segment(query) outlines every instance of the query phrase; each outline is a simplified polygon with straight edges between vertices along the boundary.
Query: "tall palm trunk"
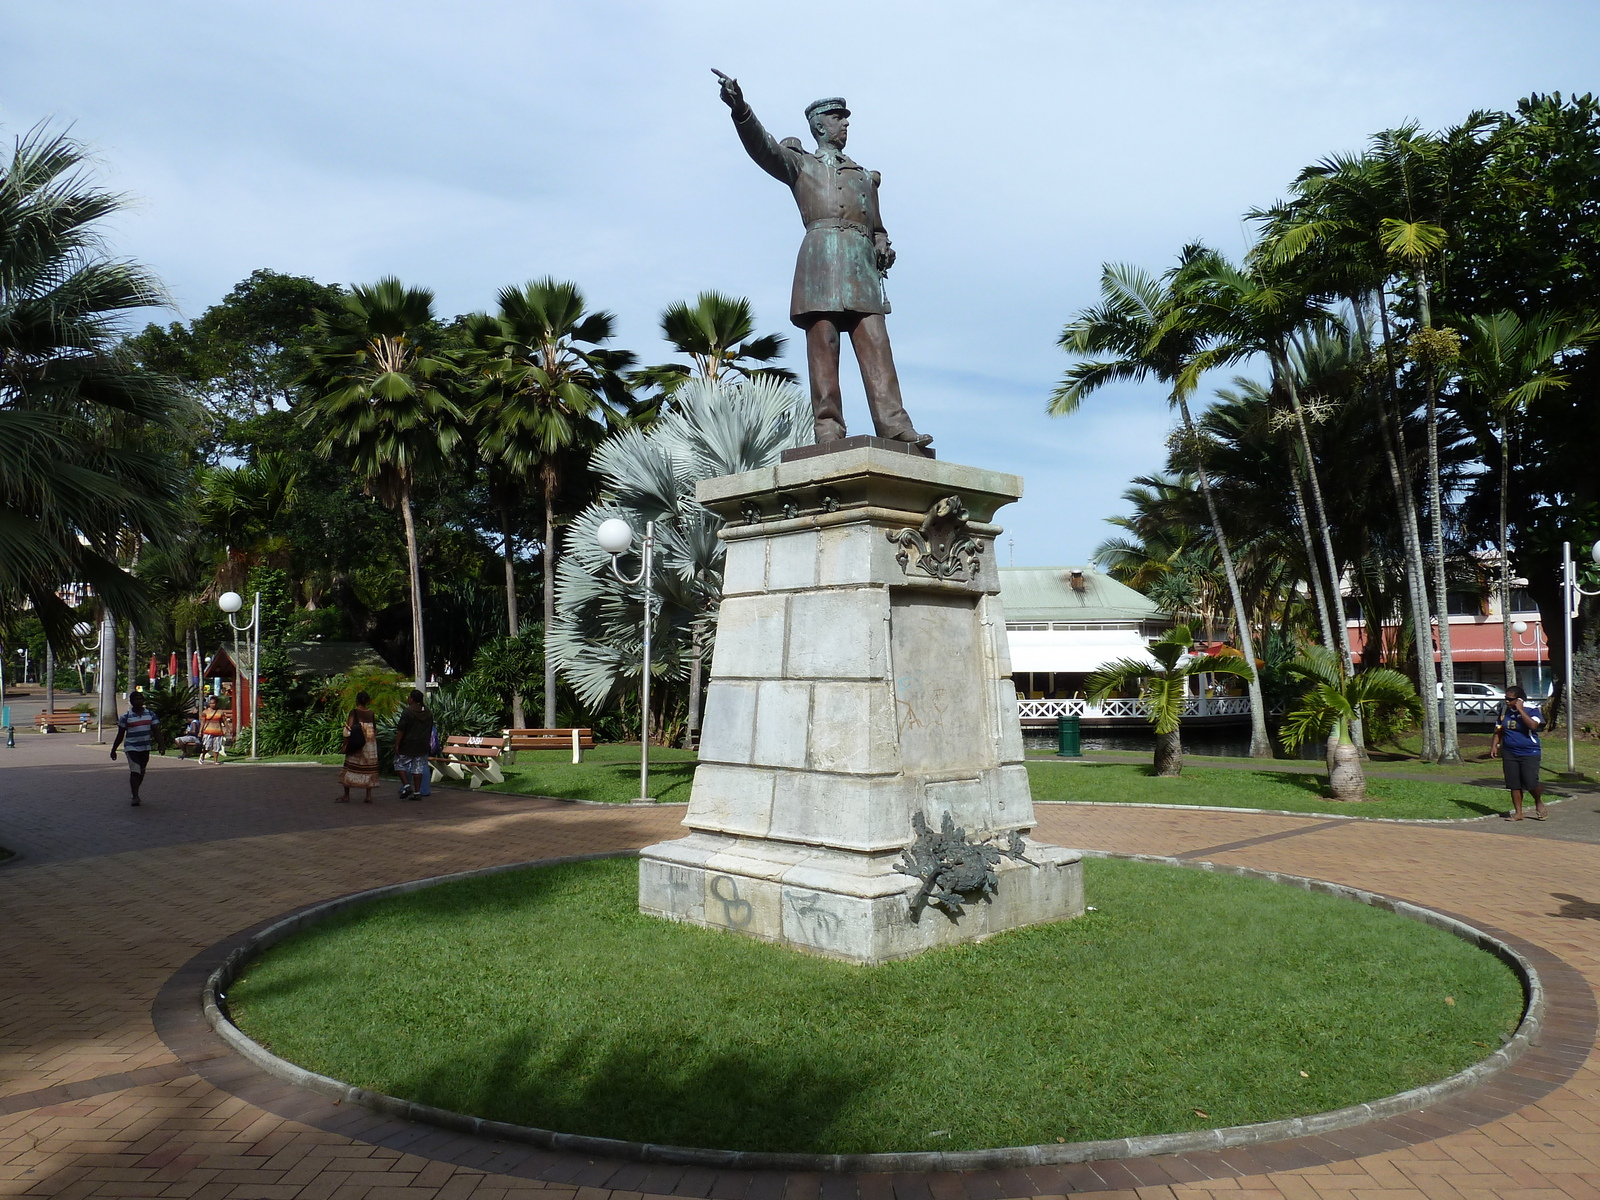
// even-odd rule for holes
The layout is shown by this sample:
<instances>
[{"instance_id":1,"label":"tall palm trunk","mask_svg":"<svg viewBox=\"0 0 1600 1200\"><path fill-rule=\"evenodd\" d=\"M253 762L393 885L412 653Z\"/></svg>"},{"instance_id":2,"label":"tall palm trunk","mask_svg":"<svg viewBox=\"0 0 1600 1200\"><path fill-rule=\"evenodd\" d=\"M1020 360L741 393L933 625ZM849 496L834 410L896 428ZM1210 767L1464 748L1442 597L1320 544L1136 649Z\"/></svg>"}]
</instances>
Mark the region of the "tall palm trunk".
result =
<instances>
[{"instance_id":1,"label":"tall palm trunk","mask_svg":"<svg viewBox=\"0 0 1600 1200\"><path fill-rule=\"evenodd\" d=\"M415 685L418 689L425 689L426 679L422 610L422 593L420 577L420 563L410 484L406 482L401 485L400 500L406 537L411 598L411 629L413 644L413 665Z\"/></svg>"},{"instance_id":2,"label":"tall palm trunk","mask_svg":"<svg viewBox=\"0 0 1600 1200\"><path fill-rule=\"evenodd\" d=\"M1336 645L1328 612L1326 597L1322 589L1321 573L1318 569L1300 475L1295 462L1296 456L1292 446L1285 446L1290 463L1290 473L1296 513L1306 559L1308 574L1307 581L1314 600L1324 645L1331 649Z\"/></svg>"},{"instance_id":3,"label":"tall palm trunk","mask_svg":"<svg viewBox=\"0 0 1600 1200\"><path fill-rule=\"evenodd\" d=\"M519 633L514 557L510 527L509 505L503 501L499 508L503 538L502 548L504 561L508 628L508 637L517 638ZM525 715L520 687L514 685L511 699L513 728L525 728Z\"/></svg>"},{"instance_id":4,"label":"tall palm trunk","mask_svg":"<svg viewBox=\"0 0 1600 1200\"><path fill-rule=\"evenodd\" d=\"M102 602L100 618L101 643L98 670L99 691L103 698L99 705L98 724L115 723L118 715L115 694L117 664L116 657L116 624L114 618Z\"/></svg>"},{"instance_id":5,"label":"tall palm trunk","mask_svg":"<svg viewBox=\"0 0 1600 1200\"><path fill-rule=\"evenodd\" d=\"M1288 361L1281 353L1277 358L1294 417L1304 461L1305 476L1311 493L1312 505L1322 548L1328 583L1328 596L1332 611L1334 638L1328 645L1339 652L1347 675L1353 674L1353 660L1349 642L1347 621L1342 598L1342 578L1333 544L1313 448L1309 435L1309 428Z\"/></svg>"},{"instance_id":6,"label":"tall palm trunk","mask_svg":"<svg viewBox=\"0 0 1600 1200\"><path fill-rule=\"evenodd\" d=\"M555 728L557 720L557 673L551 642L555 621L555 577L556 537L553 501L556 481L552 471L546 470L544 480L544 556L543 573L544 655L544 728Z\"/></svg>"},{"instance_id":7,"label":"tall palm trunk","mask_svg":"<svg viewBox=\"0 0 1600 1200\"><path fill-rule=\"evenodd\" d=\"M1454 674L1450 631L1443 521L1442 489L1440 476L1438 442L1437 384L1435 371L1426 371L1426 417L1429 503L1432 519L1433 580L1436 594L1441 689L1445 699L1442 714L1441 762L1455 764L1461 762L1454 697ZM1419 266L1415 288L1420 317L1424 328L1432 328L1426 269Z\"/></svg>"},{"instance_id":8,"label":"tall palm trunk","mask_svg":"<svg viewBox=\"0 0 1600 1200\"><path fill-rule=\"evenodd\" d=\"M1271 758L1273 753L1266 727L1266 716L1257 667L1257 658L1235 566L1211 490L1203 459L1197 448L1195 458L1196 472L1222 562L1234 611L1240 650L1252 670L1247 685L1251 709L1251 736L1250 757ZM1191 444L1195 444L1196 432L1186 400L1180 394L1178 401L1186 435Z\"/></svg>"},{"instance_id":9,"label":"tall palm trunk","mask_svg":"<svg viewBox=\"0 0 1600 1200\"><path fill-rule=\"evenodd\" d=\"M1510 469L1509 421L1503 414L1500 424L1500 483L1498 537L1498 549L1500 558L1499 583L1498 587L1503 638L1505 684L1508 688L1517 684L1510 602L1510 569L1508 547L1508 524Z\"/></svg>"},{"instance_id":10,"label":"tall palm trunk","mask_svg":"<svg viewBox=\"0 0 1600 1200\"><path fill-rule=\"evenodd\" d=\"M1276 357L1291 404L1305 460L1305 472L1310 489L1327 571L1329 600L1332 608L1337 648L1347 677L1354 674L1354 665L1350 647L1347 619L1342 596L1342 577L1334 549L1308 426L1289 364L1281 350ZM1350 733L1352 744L1364 754L1364 736L1361 721L1352 722Z\"/></svg>"},{"instance_id":11,"label":"tall palm trunk","mask_svg":"<svg viewBox=\"0 0 1600 1200\"><path fill-rule=\"evenodd\" d=\"M126 656L127 672L127 692L131 693L136 688L137 656L137 646L136 631L133 621L129 620L126 624L126 634L127 652Z\"/></svg>"},{"instance_id":12,"label":"tall palm trunk","mask_svg":"<svg viewBox=\"0 0 1600 1200\"><path fill-rule=\"evenodd\" d=\"M1382 327L1385 361L1385 378L1389 401L1386 405L1379 396L1380 415L1384 428L1383 449L1401 518L1402 537L1406 558L1405 576L1411 611L1418 690L1423 706L1422 743L1421 758L1428 762L1437 762L1441 753L1441 733L1439 699L1432 684L1434 676L1432 623L1429 618L1426 565L1422 547L1422 538L1412 487L1413 475L1399 417L1385 289L1378 287L1378 309Z\"/></svg>"}]
</instances>

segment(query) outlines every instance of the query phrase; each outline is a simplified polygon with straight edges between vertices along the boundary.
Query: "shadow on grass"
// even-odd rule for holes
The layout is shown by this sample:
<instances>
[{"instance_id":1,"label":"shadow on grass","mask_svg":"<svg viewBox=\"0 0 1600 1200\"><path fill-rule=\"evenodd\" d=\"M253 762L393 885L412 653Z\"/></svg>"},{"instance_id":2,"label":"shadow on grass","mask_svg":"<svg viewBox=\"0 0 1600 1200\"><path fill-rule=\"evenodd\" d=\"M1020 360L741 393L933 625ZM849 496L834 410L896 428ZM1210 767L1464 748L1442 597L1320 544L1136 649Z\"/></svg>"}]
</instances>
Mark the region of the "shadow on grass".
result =
<instances>
[{"instance_id":1,"label":"shadow on grass","mask_svg":"<svg viewBox=\"0 0 1600 1200\"><path fill-rule=\"evenodd\" d=\"M1308 773L1257 772L1252 774L1259 779L1307 793L1319 799L1330 799L1326 794L1326 775Z\"/></svg>"},{"instance_id":2,"label":"shadow on grass","mask_svg":"<svg viewBox=\"0 0 1600 1200\"><path fill-rule=\"evenodd\" d=\"M700 1056L671 1038L596 1042L587 1030L519 1030L507 1033L488 1052L443 1062L398 1083L401 1095L440 1107L557 1131L679 1146L828 1153L839 1138L834 1124L871 1081L866 1068L797 1059L773 1061L758 1048Z\"/></svg>"}]
</instances>

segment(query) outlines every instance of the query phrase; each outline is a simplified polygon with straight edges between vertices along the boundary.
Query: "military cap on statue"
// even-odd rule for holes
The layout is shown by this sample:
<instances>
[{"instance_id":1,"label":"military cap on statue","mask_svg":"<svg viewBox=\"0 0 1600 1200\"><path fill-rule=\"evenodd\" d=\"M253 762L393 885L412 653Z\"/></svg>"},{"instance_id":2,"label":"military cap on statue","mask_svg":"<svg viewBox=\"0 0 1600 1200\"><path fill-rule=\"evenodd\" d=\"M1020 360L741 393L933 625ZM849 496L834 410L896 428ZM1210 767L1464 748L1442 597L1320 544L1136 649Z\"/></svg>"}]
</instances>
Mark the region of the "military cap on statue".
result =
<instances>
[{"instance_id":1,"label":"military cap on statue","mask_svg":"<svg viewBox=\"0 0 1600 1200\"><path fill-rule=\"evenodd\" d=\"M843 97L831 97L817 100L808 105L805 110L805 115L808 121L814 116L820 113L837 112L846 117L851 116Z\"/></svg>"}]
</instances>

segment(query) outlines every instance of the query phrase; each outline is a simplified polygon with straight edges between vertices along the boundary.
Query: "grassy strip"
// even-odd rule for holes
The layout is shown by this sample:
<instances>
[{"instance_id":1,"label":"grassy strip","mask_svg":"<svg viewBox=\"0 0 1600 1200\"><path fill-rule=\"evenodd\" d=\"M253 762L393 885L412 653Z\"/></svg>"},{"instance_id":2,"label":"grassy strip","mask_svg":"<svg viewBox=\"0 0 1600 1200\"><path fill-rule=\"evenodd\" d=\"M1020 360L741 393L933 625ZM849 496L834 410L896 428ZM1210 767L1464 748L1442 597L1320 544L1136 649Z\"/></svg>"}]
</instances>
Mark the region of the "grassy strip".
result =
<instances>
[{"instance_id":1,"label":"grassy strip","mask_svg":"<svg viewBox=\"0 0 1600 1200\"><path fill-rule=\"evenodd\" d=\"M1325 797L1326 775L1271 766L1249 771L1190 765L1178 779L1156 779L1146 765L1100 762L1071 764L1047 758L1029 760L1028 769L1035 800L1093 800L1127 803L1165 803L1266 809L1291 812L1337 812L1355 817L1397 817L1427 819L1455 819L1482 816L1505 809L1505 796L1497 790L1455 781L1369 778L1368 789L1373 801L1343 805ZM517 763L503 765L506 783L484 787L485 792L629 804L638 797L638 745L606 744L586 753L583 764L571 764L569 751L520 751ZM691 751L652 747L650 780L652 797L663 802L687 802L697 756ZM263 762L313 761L338 766L343 756L286 755L261 758ZM1316 766L1287 762L1282 767ZM1484 766L1469 773L1482 777Z\"/></svg>"},{"instance_id":2,"label":"grassy strip","mask_svg":"<svg viewBox=\"0 0 1600 1200\"><path fill-rule=\"evenodd\" d=\"M518 751L516 764L502 766L506 783L485 787L485 791L626 804L639 798L639 746L605 744L585 753L583 764L572 764L570 750L550 751ZM696 760L695 752L653 746L650 751L650 788L653 799L665 802L688 802Z\"/></svg>"},{"instance_id":3,"label":"grassy strip","mask_svg":"<svg viewBox=\"0 0 1600 1200\"><path fill-rule=\"evenodd\" d=\"M1148 765L1030 761L1027 766L1034 799L1148 804L1155 803L1262 809L1289 812L1335 813L1349 816L1424 819L1456 819L1478 817L1505 810L1505 793L1481 786L1446 781L1368 778L1369 801L1345 804L1326 797L1326 774L1186 767L1181 777L1157 778Z\"/></svg>"},{"instance_id":4,"label":"grassy strip","mask_svg":"<svg viewBox=\"0 0 1600 1200\"><path fill-rule=\"evenodd\" d=\"M1115 1137L1244 1123L1332 1109L1439 1079L1486 1055L1518 1021L1522 994L1501 962L1447 934L1382 911L1257 880L1117 861L1086 862L1089 915L871 969L836 963L749 939L640 916L636 909L637 863L626 859L537 869L451 884L353 909L273 949L232 986L228 1002L241 1027L288 1060L366 1087L469 1113L560 1130L679 1145L812 1152L960 1149Z\"/></svg>"}]
</instances>

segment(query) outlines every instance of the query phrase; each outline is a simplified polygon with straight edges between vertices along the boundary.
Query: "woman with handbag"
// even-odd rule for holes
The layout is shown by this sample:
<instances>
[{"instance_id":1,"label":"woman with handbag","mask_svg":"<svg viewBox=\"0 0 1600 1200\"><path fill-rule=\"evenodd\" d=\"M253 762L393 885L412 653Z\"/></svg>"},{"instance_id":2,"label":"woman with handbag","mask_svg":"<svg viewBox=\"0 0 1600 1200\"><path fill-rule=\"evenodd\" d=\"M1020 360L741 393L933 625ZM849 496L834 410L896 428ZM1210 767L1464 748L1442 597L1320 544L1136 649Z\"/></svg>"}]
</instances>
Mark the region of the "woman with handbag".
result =
<instances>
[{"instance_id":1,"label":"woman with handbag","mask_svg":"<svg viewBox=\"0 0 1600 1200\"><path fill-rule=\"evenodd\" d=\"M378 758L375 734L375 716L368 708L371 697L364 691L357 695L356 704L348 719L343 732L343 751L345 756L339 779L345 792L337 802L349 803L351 788L365 788L364 803L372 803L372 790L378 783Z\"/></svg>"}]
</instances>

